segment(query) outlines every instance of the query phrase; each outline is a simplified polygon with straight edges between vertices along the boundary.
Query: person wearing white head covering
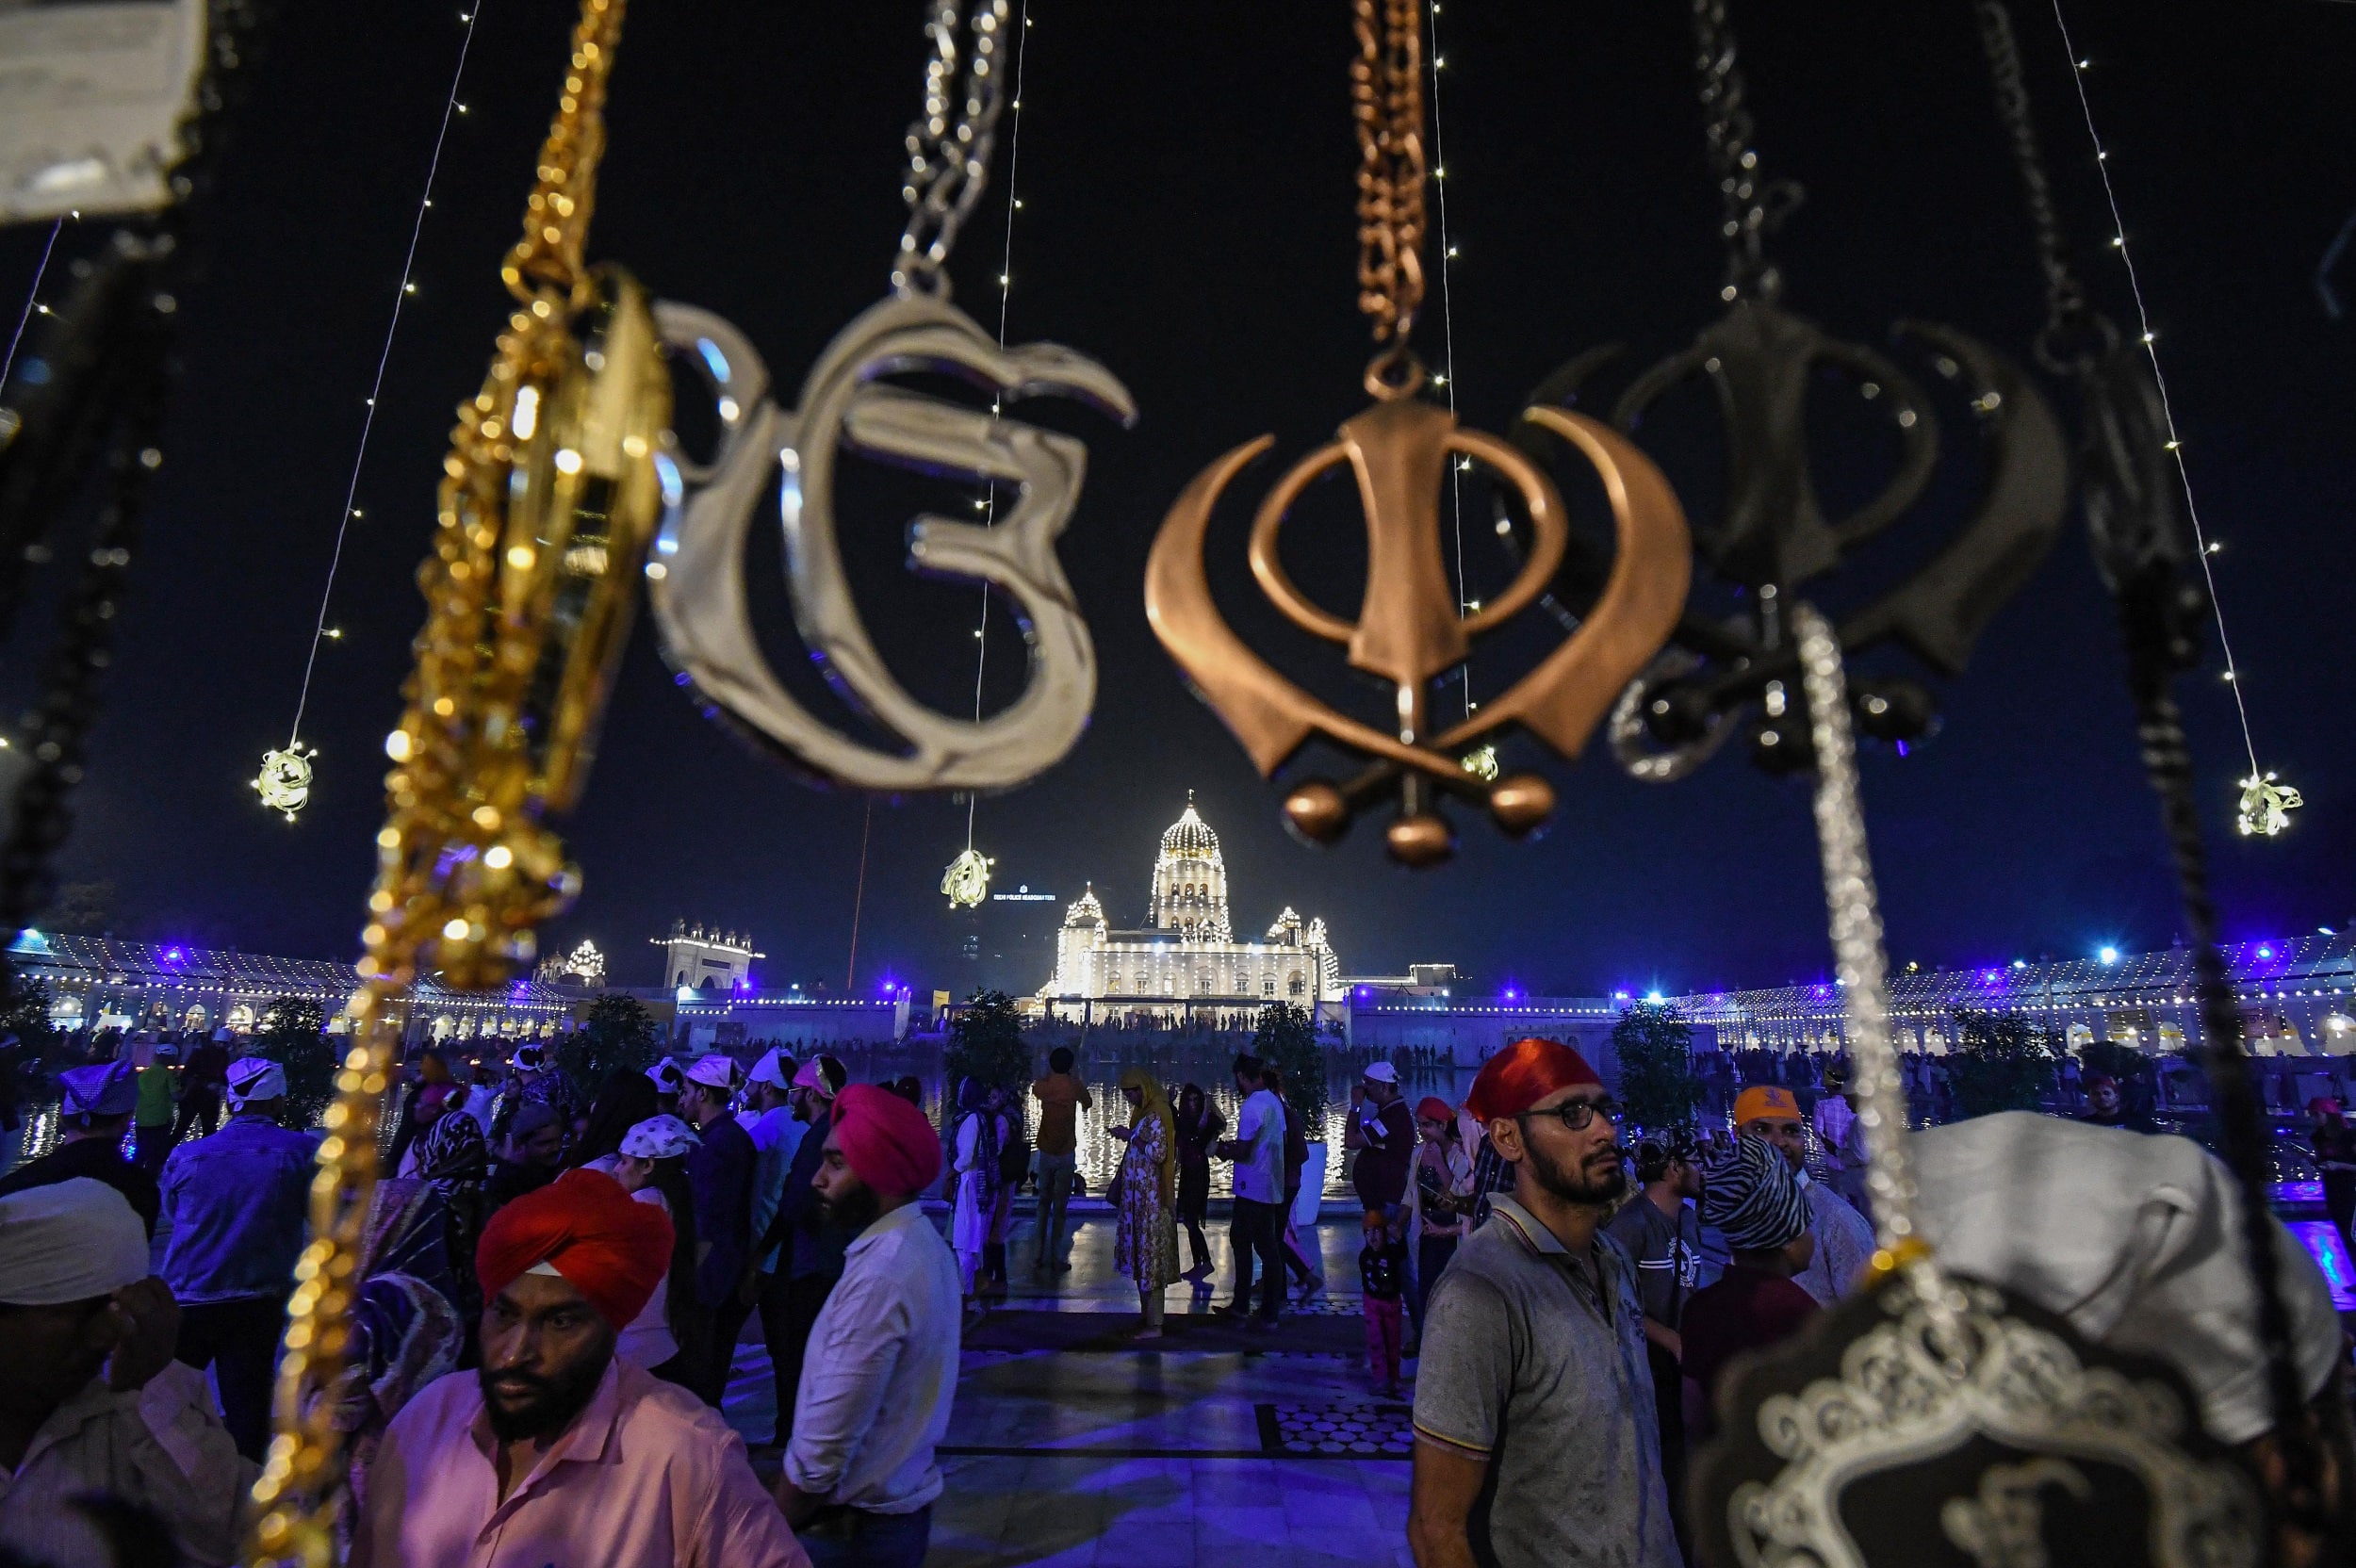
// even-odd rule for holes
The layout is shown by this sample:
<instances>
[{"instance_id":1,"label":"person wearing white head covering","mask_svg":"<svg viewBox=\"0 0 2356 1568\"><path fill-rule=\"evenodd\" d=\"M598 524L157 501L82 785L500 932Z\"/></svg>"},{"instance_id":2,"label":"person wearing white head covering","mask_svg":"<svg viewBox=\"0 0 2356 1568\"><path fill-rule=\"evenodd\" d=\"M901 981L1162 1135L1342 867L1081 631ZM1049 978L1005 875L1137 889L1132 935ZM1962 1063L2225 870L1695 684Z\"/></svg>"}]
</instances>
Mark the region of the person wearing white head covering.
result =
<instances>
[{"instance_id":1,"label":"person wearing white head covering","mask_svg":"<svg viewBox=\"0 0 2356 1568\"><path fill-rule=\"evenodd\" d=\"M2025 1112L2007 1112L1911 1134L1907 1142L1919 1191L1914 1217L1944 1265L2065 1317L2089 1341L2168 1362L2189 1381L2211 1436L2234 1446L2256 1439L2273 1425L2255 1294L2246 1264L2238 1191L2227 1168L2197 1144L2181 1136L2136 1134ZM2343 1333L2327 1282L2312 1258L2278 1221L2268 1220L2282 1300L2290 1320L2293 1359L2307 1395L2317 1395L2344 1366Z\"/></svg>"},{"instance_id":2,"label":"person wearing white head covering","mask_svg":"<svg viewBox=\"0 0 2356 1568\"><path fill-rule=\"evenodd\" d=\"M49 1152L0 1179L0 1196L79 1177L97 1179L123 1193L152 1235L161 1208L155 1176L123 1157L119 1150L135 1111L138 1089L132 1064L121 1061L71 1069L59 1073L58 1144Z\"/></svg>"},{"instance_id":3,"label":"person wearing white head covering","mask_svg":"<svg viewBox=\"0 0 2356 1568\"><path fill-rule=\"evenodd\" d=\"M183 1310L177 1356L193 1368L213 1367L227 1425L245 1457L259 1462L267 1447L275 1364L294 1266L303 1248L317 1139L276 1124L287 1088L284 1067L263 1058L247 1056L231 1065L226 1076L231 1116L218 1133L172 1151L161 1176L163 1211L172 1227L162 1274Z\"/></svg>"},{"instance_id":4,"label":"person wearing white head covering","mask_svg":"<svg viewBox=\"0 0 2356 1568\"><path fill-rule=\"evenodd\" d=\"M149 1275L145 1228L118 1191L92 1179L75 1178L0 1198L0 1551L57 1563L93 1560L90 1525L74 1501L93 1494L123 1499L156 1514L190 1560L210 1565L233 1561L238 1545L237 1510L259 1467L240 1461L227 1432L205 1410L204 1379L171 1358L179 1315L167 1287Z\"/></svg>"},{"instance_id":5,"label":"person wearing white head covering","mask_svg":"<svg viewBox=\"0 0 2356 1568\"><path fill-rule=\"evenodd\" d=\"M694 1129L675 1115L663 1114L636 1122L625 1132L611 1174L637 1201L661 1208L673 1221L674 1247L670 1265L645 1307L618 1336L614 1353L618 1360L642 1367L669 1381L692 1388L709 1360L710 1313L696 1304L693 1285L696 1240L684 1157L701 1142Z\"/></svg>"}]
</instances>

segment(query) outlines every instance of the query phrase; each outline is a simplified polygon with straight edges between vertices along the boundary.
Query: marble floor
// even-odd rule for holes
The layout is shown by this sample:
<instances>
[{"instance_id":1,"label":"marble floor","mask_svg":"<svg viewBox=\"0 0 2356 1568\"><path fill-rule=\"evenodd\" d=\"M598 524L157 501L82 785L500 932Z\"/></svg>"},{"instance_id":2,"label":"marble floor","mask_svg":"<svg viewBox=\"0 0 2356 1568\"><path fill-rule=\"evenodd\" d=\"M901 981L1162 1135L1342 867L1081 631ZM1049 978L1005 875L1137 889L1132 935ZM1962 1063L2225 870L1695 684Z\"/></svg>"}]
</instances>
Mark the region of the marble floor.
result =
<instances>
[{"instance_id":1,"label":"marble floor","mask_svg":"<svg viewBox=\"0 0 2356 1568\"><path fill-rule=\"evenodd\" d=\"M1079 1214L1070 1273L1033 1279L1029 1220L1016 1224L1010 1297L969 1331L949 1432L940 1455L946 1488L937 1507L927 1568L1201 1568L1412 1564L1403 1533L1409 1483L1407 1400L1374 1394L1366 1376L1356 1290L1357 1225L1330 1219L1316 1229L1314 1246L1332 1288L1267 1336L1245 1334L1206 1316L1227 1296L1224 1222L1210 1228L1218 1292L1178 1284L1165 1299L1173 1329L1164 1342L1130 1343L1123 1331L1136 1320L1136 1293L1112 1270L1112 1219L1100 1208ZM739 1348L725 1414L748 1440L773 1431L775 1404L769 1362L755 1323ZM1031 1314L1099 1315L1104 1326L1041 1321ZM779 1456L756 1449L756 1468L771 1473Z\"/></svg>"}]
</instances>

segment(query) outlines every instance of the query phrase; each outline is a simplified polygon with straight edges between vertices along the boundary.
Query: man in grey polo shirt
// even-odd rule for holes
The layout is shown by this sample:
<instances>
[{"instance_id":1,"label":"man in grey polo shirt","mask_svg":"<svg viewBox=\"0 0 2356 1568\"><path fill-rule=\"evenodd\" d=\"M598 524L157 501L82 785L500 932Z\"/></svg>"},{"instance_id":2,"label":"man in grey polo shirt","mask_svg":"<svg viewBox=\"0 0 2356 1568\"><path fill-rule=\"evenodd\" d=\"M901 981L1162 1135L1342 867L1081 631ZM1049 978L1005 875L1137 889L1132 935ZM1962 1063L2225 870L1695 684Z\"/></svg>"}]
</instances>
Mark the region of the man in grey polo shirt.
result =
<instances>
[{"instance_id":1,"label":"man in grey polo shirt","mask_svg":"<svg viewBox=\"0 0 2356 1568\"><path fill-rule=\"evenodd\" d=\"M1414 1413L1416 1436L1408 1534L1417 1568L1679 1568L1661 1469L1643 1317L1628 1255L1600 1229L1624 1184L1611 1101L1595 1072L1575 1051L1553 1041L1523 1039L1493 1057L1479 1073L1466 1102L1501 1154L1515 1163L1515 1188L1493 1197L1490 1221L1462 1243L1429 1302Z\"/></svg>"}]
</instances>

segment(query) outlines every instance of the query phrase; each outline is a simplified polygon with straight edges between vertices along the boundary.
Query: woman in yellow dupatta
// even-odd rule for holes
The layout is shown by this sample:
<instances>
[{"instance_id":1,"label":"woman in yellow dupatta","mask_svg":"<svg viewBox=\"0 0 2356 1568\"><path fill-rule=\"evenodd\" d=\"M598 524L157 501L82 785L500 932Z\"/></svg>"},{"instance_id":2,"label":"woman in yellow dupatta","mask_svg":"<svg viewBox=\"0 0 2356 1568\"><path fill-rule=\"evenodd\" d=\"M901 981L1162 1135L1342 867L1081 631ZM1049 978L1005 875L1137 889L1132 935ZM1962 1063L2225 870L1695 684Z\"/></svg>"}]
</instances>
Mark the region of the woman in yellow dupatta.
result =
<instances>
[{"instance_id":1,"label":"woman in yellow dupatta","mask_svg":"<svg viewBox=\"0 0 2356 1568\"><path fill-rule=\"evenodd\" d=\"M1140 1339L1159 1338L1163 1331L1164 1291L1180 1276L1175 1217L1178 1154L1174 1116L1164 1086L1147 1070L1133 1066L1122 1071L1119 1087L1134 1112L1130 1127L1115 1131L1128 1142L1120 1167L1116 1266L1136 1282L1140 1301Z\"/></svg>"}]
</instances>

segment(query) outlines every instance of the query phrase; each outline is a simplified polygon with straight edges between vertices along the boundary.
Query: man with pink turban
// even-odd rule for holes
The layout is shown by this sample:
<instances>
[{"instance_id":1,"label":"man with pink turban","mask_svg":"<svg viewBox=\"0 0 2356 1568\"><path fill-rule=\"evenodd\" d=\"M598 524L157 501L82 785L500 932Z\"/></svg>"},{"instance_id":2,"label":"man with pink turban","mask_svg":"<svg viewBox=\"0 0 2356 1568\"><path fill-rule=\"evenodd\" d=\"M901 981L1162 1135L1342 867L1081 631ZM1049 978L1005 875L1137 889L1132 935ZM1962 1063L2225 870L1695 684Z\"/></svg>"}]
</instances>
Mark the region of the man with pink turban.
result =
<instances>
[{"instance_id":1,"label":"man with pink turban","mask_svg":"<svg viewBox=\"0 0 2356 1568\"><path fill-rule=\"evenodd\" d=\"M1415 1561L1424 1568L1463 1568L1477 1561L1503 1568L1678 1568L1683 1560L1674 1534L1661 1460L1652 1381L1633 1261L1602 1228L1627 1184L1616 1138L1618 1108L1596 1071L1569 1045L1535 1038L1515 1041L1484 1063L1466 1099L1498 1153L1514 1166L1514 1188L1492 1196L1490 1219L1461 1243L1430 1298L1414 1403L1415 1447L1408 1533Z\"/></svg>"},{"instance_id":2,"label":"man with pink turban","mask_svg":"<svg viewBox=\"0 0 2356 1568\"><path fill-rule=\"evenodd\" d=\"M507 1203L483 1228L475 1263L484 1299L480 1368L443 1377L416 1396L393 1421L376 1456L349 1561L357 1568L503 1568L508 1564L594 1563L609 1568L806 1568L810 1560L752 1474L742 1440L694 1395L614 1358L615 1337L643 1309L672 1261L672 1222L660 1208L639 1203L612 1177L583 1168Z\"/></svg>"},{"instance_id":3,"label":"man with pink turban","mask_svg":"<svg viewBox=\"0 0 2356 1568\"><path fill-rule=\"evenodd\" d=\"M932 1503L943 1488L934 1451L946 1431L957 1376L960 1331L960 1276L952 1252L917 1200L940 1174L942 1151L937 1131L918 1107L877 1086L858 1084L837 1096L814 1182L826 1225L850 1236L843 1272L819 1314L802 1364L792 1432L776 1497L815 1563L825 1568L918 1568L926 1554Z\"/></svg>"}]
</instances>

